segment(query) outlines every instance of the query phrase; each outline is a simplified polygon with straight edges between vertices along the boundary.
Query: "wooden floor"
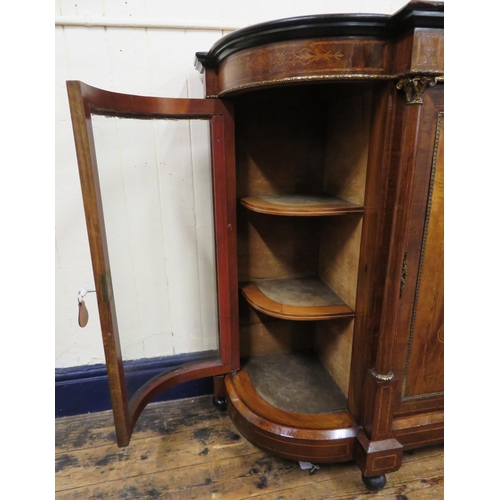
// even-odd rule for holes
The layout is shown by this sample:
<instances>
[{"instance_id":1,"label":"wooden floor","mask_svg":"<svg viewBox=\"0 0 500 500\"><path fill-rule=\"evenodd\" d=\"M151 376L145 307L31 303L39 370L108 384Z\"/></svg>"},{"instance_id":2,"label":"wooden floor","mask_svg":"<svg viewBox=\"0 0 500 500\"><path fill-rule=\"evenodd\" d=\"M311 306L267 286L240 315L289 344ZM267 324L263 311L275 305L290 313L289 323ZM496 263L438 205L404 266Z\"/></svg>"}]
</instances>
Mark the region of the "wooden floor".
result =
<instances>
[{"instance_id":1,"label":"wooden floor","mask_svg":"<svg viewBox=\"0 0 500 500\"><path fill-rule=\"evenodd\" d=\"M129 447L120 449L116 445L111 411L107 412L56 419L56 452L55 457L56 499L222 499L295 500L346 499L353 500L369 498L400 500L444 499L443 446L433 447L405 453L401 470L387 476L387 485L376 497L363 486L359 470L354 463L324 465L313 475L301 469L297 463L274 458L260 451L240 436L227 414L218 412L211 404L211 397L205 397L154 404L146 408L138 422Z\"/></svg>"}]
</instances>

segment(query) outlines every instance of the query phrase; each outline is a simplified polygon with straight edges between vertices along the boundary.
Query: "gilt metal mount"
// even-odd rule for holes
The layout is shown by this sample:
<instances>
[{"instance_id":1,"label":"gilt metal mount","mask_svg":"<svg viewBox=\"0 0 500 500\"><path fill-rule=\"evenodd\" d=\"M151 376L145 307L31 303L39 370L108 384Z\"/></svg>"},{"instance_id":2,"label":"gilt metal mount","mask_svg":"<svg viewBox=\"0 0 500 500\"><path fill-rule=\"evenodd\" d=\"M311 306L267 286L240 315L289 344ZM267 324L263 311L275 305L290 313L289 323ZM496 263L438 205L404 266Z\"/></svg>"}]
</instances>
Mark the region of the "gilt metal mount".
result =
<instances>
[{"instance_id":1,"label":"gilt metal mount","mask_svg":"<svg viewBox=\"0 0 500 500\"><path fill-rule=\"evenodd\" d=\"M403 89L406 96L406 104L423 104L423 95L427 89L437 84L437 77L421 76L413 76L399 79L395 87L399 90Z\"/></svg>"},{"instance_id":2,"label":"gilt metal mount","mask_svg":"<svg viewBox=\"0 0 500 500\"><path fill-rule=\"evenodd\" d=\"M388 371L390 372L386 374L381 374L377 373L374 369L371 369L370 371L372 375L376 380L383 381L389 381L394 379L395 377L394 373L392 371Z\"/></svg>"}]
</instances>

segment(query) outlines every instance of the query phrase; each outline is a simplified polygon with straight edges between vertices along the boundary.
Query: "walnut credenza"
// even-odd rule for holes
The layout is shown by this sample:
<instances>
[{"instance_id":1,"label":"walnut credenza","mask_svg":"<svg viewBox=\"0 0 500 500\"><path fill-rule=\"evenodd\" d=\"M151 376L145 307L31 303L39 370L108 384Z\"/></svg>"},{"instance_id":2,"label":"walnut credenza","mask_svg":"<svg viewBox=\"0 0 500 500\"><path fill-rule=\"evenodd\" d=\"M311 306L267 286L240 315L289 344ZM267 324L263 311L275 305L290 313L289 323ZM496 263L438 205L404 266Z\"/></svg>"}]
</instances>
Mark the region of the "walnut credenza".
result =
<instances>
[{"instance_id":1,"label":"walnut credenza","mask_svg":"<svg viewBox=\"0 0 500 500\"><path fill-rule=\"evenodd\" d=\"M368 489L377 490L385 485L385 474L400 468L403 450L444 441L443 216L444 138L443 4L413 2L394 15L323 15L273 21L236 31L218 41L207 53L196 53L196 65L205 77L206 99L173 99L134 96L103 91L78 82L68 82L68 86L118 443L126 447L140 412L158 393L175 384L201 377L215 376L215 405L228 411L242 435L259 447L282 458L319 463L356 460ZM138 390L129 401L126 395L91 124L92 113L126 118L209 119L212 150L219 326L219 349L200 361L162 374Z\"/></svg>"}]
</instances>

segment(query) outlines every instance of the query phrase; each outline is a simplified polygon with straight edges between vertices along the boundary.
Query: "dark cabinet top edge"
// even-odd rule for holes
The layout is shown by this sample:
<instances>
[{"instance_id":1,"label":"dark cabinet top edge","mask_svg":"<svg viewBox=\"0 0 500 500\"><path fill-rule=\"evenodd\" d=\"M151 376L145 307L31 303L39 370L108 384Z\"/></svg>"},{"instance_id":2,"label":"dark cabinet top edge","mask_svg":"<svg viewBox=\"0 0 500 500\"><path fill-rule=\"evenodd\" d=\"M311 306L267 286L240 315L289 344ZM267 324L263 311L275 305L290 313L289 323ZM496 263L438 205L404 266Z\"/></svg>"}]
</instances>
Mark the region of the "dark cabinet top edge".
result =
<instances>
[{"instance_id":1,"label":"dark cabinet top edge","mask_svg":"<svg viewBox=\"0 0 500 500\"><path fill-rule=\"evenodd\" d=\"M444 2L430 2L412 1L393 15L369 14L327 14L295 17L260 23L237 30L223 37L215 43L208 52L196 52L195 66L201 73L205 67L215 67L225 58L238 51L266 44L295 39L314 38L332 36L368 36L383 37L392 36L407 29L416 27L431 28L444 28Z\"/></svg>"}]
</instances>

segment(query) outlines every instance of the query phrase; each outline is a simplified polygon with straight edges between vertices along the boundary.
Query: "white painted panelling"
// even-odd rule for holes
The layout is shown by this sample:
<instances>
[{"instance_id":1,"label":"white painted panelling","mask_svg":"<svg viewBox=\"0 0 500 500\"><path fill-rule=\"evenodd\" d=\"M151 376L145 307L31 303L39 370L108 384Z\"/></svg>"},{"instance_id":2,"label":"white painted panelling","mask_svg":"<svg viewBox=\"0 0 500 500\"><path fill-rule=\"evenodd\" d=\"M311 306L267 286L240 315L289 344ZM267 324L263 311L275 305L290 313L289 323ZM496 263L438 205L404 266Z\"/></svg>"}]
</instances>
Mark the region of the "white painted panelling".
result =
<instances>
[{"instance_id":1,"label":"white painted panelling","mask_svg":"<svg viewBox=\"0 0 500 500\"><path fill-rule=\"evenodd\" d=\"M405 5L406 1L369 0L290 0L286 2L217 0L210 2L195 0L188 2L113 0L55 0L56 19L70 18L87 22L92 19L108 19L118 24L132 21L143 24L141 28L56 26L55 82L56 240L56 367L65 367L104 362L95 293L85 297L91 320L84 330L77 326L77 291L83 286L94 286L65 83L69 79L78 79L95 86L119 92L172 97L203 97L203 78L193 67L194 53L206 51L222 36L230 32L227 26L241 26L288 17L326 13L366 12L390 14ZM197 123L156 121L140 123L99 117L95 122L102 182L105 193L114 290L119 309L119 324L125 358L146 357L216 348L217 343L213 266L213 240L211 199L206 188L210 182L205 168L209 157L206 131ZM147 25L153 21L182 29L159 29ZM192 30L195 25L211 26L210 30Z\"/></svg>"},{"instance_id":2,"label":"white painted panelling","mask_svg":"<svg viewBox=\"0 0 500 500\"><path fill-rule=\"evenodd\" d=\"M188 86L188 96L194 98L200 98L204 97L204 76L197 71L194 66L195 54L197 52L207 51L213 44L223 36L223 32L207 31L186 31L184 58L185 56L184 63L186 67Z\"/></svg>"},{"instance_id":3,"label":"white painted panelling","mask_svg":"<svg viewBox=\"0 0 500 500\"><path fill-rule=\"evenodd\" d=\"M66 54L69 78L78 80L84 77L92 80L85 82L92 85L108 89L112 86L110 70L110 50L107 35L108 30L101 28L70 27L72 28L62 28Z\"/></svg>"},{"instance_id":4,"label":"white painted panelling","mask_svg":"<svg viewBox=\"0 0 500 500\"><path fill-rule=\"evenodd\" d=\"M221 21L228 23L235 23L236 20L244 20L244 25L250 25L256 23L258 18L258 11L253 8L255 2L240 2L228 0L221 0Z\"/></svg>"},{"instance_id":5,"label":"white painted panelling","mask_svg":"<svg viewBox=\"0 0 500 500\"><path fill-rule=\"evenodd\" d=\"M224 2L219 1L213 2L209 2L205 0L191 0L188 2L184 2L186 5L186 20L203 21L210 23L219 23L224 20ZM238 25L242 25L242 19L240 18ZM233 3L240 3L240 1L238 0Z\"/></svg>"},{"instance_id":6,"label":"white painted panelling","mask_svg":"<svg viewBox=\"0 0 500 500\"><path fill-rule=\"evenodd\" d=\"M122 162L123 155L128 159L129 155L127 150L122 151L121 147L124 140L124 131L120 130L118 119L99 117L93 117L93 121L98 167L102 193L104 215L110 258L113 289L120 333L122 353L125 359L136 357L142 357L142 339L141 322L136 279L136 271L134 259L134 246L132 242L130 225L128 216L127 193L126 188L128 177L123 175L122 171L127 168Z\"/></svg>"},{"instance_id":7,"label":"white painted panelling","mask_svg":"<svg viewBox=\"0 0 500 500\"><path fill-rule=\"evenodd\" d=\"M123 359L133 359L190 352L217 347L217 319L213 226L208 121L149 121L95 117L93 119L111 269Z\"/></svg>"},{"instance_id":8,"label":"white painted panelling","mask_svg":"<svg viewBox=\"0 0 500 500\"><path fill-rule=\"evenodd\" d=\"M152 18L174 20L187 20L193 18L192 2L167 2L164 0L147 0L145 3L145 16L148 18Z\"/></svg>"},{"instance_id":9,"label":"white painted panelling","mask_svg":"<svg viewBox=\"0 0 500 500\"><path fill-rule=\"evenodd\" d=\"M208 122L126 120L95 117L93 119L113 284L123 357L129 359L175 354L216 347L217 327L214 248ZM191 137L196 145L191 148Z\"/></svg>"},{"instance_id":10,"label":"white painted panelling","mask_svg":"<svg viewBox=\"0 0 500 500\"><path fill-rule=\"evenodd\" d=\"M70 66L71 62L78 69L78 65L68 47L65 29L56 28L56 53L55 148L55 186L56 196L55 205L56 247L58 262L56 269L56 326L66 324L64 331L56 331L56 366L71 366L92 363L103 362L103 349L101 345L99 323L95 321L83 332L77 325L77 291L83 286L93 287L90 256L85 226L85 222L70 117L66 95L65 80L73 78ZM86 302L91 317L98 319L95 298L90 294ZM61 337L70 338L75 348L70 351L59 347ZM85 65L85 57L80 60Z\"/></svg>"},{"instance_id":11,"label":"white painted panelling","mask_svg":"<svg viewBox=\"0 0 500 500\"><path fill-rule=\"evenodd\" d=\"M74 325L72 325L71 318L68 313L70 306L64 280L64 271L60 261L58 246L56 240L55 245L56 268L55 281L55 301L57 305L55 320L55 326L56 362L58 357L63 357L67 359L73 359L75 364L78 364L76 359L74 329ZM73 306L77 305L75 300Z\"/></svg>"},{"instance_id":12,"label":"white painted panelling","mask_svg":"<svg viewBox=\"0 0 500 500\"><path fill-rule=\"evenodd\" d=\"M57 0L59 5L60 15L65 16L103 16L104 14L102 0ZM116 3L121 4L122 0L116 0Z\"/></svg>"},{"instance_id":13,"label":"white painted panelling","mask_svg":"<svg viewBox=\"0 0 500 500\"><path fill-rule=\"evenodd\" d=\"M149 49L147 41L147 29L105 29L106 35L106 44L111 68L111 79L113 83L113 89L117 91L135 94L149 94ZM116 86L120 81L120 89L126 85L126 90L121 90Z\"/></svg>"},{"instance_id":14,"label":"white painted panelling","mask_svg":"<svg viewBox=\"0 0 500 500\"><path fill-rule=\"evenodd\" d=\"M152 27L170 29L170 28L203 29L213 29L218 27L222 30L232 30L252 24L290 17L330 13L354 13L387 14L394 13L406 4L407 0L316 0L308 2L301 0L290 0L286 2L271 2L267 0L256 0L252 2L228 0L222 0L218 2L207 2L203 0L192 0L188 3L180 2L149 1L142 4L135 2L119 2L115 0L109 0L101 3L97 2L76 4L67 0L59 0L56 4L56 24L71 26L76 25L99 26L116 26L145 28Z\"/></svg>"},{"instance_id":15,"label":"white painted panelling","mask_svg":"<svg viewBox=\"0 0 500 500\"><path fill-rule=\"evenodd\" d=\"M95 17L86 16L82 17L78 16L56 16L55 25L66 27L99 27L110 28L143 29L180 30L207 31L208 30L216 31L227 30L232 31L243 26L236 26L225 23L210 23L195 21L165 21L157 19L140 18L136 19L132 18L121 18Z\"/></svg>"},{"instance_id":16,"label":"white painted panelling","mask_svg":"<svg viewBox=\"0 0 500 500\"><path fill-rule=\"evenodd\" d=\"M144 17L146 12L145 3L148 3L145 1L128 0L114 1L105 0L101 1L103 10L103 15L107 17Z\"/></svg>"},{"instance_id":17,"label":"white painted panelling","mask_svg":"<svg viewBox=\"0 0 500 500\"><path fill-rule=\"evenodd\" d=\"M172 327L175 353L199 351L203 345L202 308L200 300L200 274L198 266L198 253L212 252L213 240L205 241L198 239L197 229L196 194L191 152L190 123L186 121L162 121L157 124L158 164L162 166L159 172L159 182L163 205L163 232L165 240L165 257L169 282ZM212 277L212 286L208 293L215 293L215 282ZM207 183L201 188L211 190L211 185ZM209 167L210 163L205 160L205 166ZM204 153L208 153L207 144ZM211 268L215 270L215 262Z\"/></svg>"},{"instance_id":18,"label":"white painted panelling","mask_svg":"<svg viewBox=\"0 0 500 500\"><path fill-rule=\"evenodd\" d=\"M210 144L210 129L207 121L193 120L190 123L191 147L191 155L193 174L194 210L196 225L198 278L198 287L200 294L200 304L203 350L214 349L218 347L218 327L217 306L215 241L214 232L214 209L212 185L211 160L207 153L211 151Z\"/></svg>"},{"instance_id":19,"label":"white painted panelling","mask_svg":"<svg viewBox=\"0 0 500 500\"><path fill-rule=\"evenodd\" d=\"M143 55L148 59L149 64L148 75L149 86L148 91L153 95L168 97L188 97L186 72L188 67L185 55L184 49L186 42L186 33L182 30L175 30L169 31L165 30L147 29L147 39L148 53ZM173 47L170 50L166 47Z\"/></svg>"},{"instance_id":20,"label":"white painted panelling","mask_svg":"<svg viewBox=\"0 0 500 500\"><path fill-rule=\"evenodd\" d=\"M93 21L101 18L108 19L114 23L121 19L124 23L128 21L155 22L163 19L178 25L184 22L188 25L232 25L239 27L261 22L290 17L329 13L357 13L392 14L407 4L409 0L311 0L307 2L300 0L277 1L257 0L250 2L243 0L223 0L208 2L204 0L191 0L187 2L169 2L162 0L149 0L144 2L113 0L87 0L81 2L73 0L56 0L56 16Z\"/></svg>"},{"instance_id":21,"label":"white painted panelling","mask_svg":"<svg viewBox=\"0 0 500 500\"><path fill-rule=\"evenodd\" d=\"M362 12L370 14L386 14L392 11L392 4L395 2L392 0L378 0L376 3L372 0L360 0L359 3L359 8L358 12ZM403 5L409 2L405 1Z\"/></svg>"}]
</instances>

